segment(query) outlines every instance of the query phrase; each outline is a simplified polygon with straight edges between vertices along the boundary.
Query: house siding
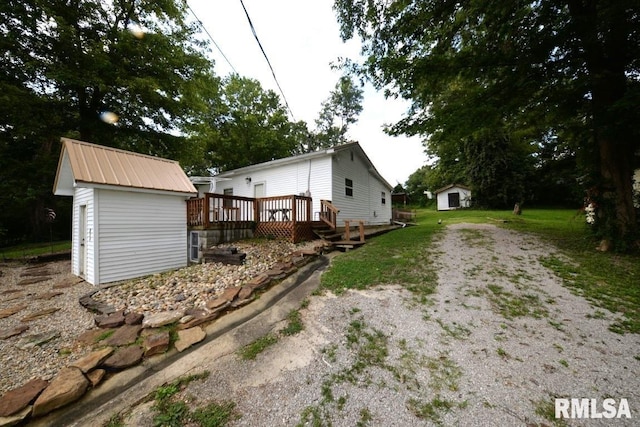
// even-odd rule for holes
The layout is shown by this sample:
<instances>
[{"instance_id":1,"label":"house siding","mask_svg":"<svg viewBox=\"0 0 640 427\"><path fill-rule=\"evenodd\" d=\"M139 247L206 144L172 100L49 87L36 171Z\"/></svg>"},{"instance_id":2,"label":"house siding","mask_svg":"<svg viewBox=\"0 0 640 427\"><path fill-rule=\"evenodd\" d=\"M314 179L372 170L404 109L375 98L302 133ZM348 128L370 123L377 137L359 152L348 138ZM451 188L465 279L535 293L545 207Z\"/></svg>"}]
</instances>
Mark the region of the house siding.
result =
<instances>
[{"instance_id":1,"label":"house siding","mask_svg":"<svg viewBox=\"0 0 640 427\"><path fill-rule=\"evenodd\" d=\"M86 256L85 264L86 270L82 276L88 283L95 283L95 272L94 265L96 257L95 250L95 223L94 219L95 215L94 190L89 188L76 188L73 200L72 229L72 273L76 275L81 275L80 260L80 252L81 248L79 239L80 235L80 216L81 206L86 206L85 244Z\"/></svg>"},{"instance_id":2,"label":"house siding","mask_svg":"<svg viewBox=\"0 0 640 427\"><path fill-rule=\"evenodd\" d=\"M305 194L309 189L313 189L311 196L313 200L312 213L319 217L321 199L331 199L332 192L331 185L331 159L328 155L326 158L307 160L294 163L251 172L232 177L227 181L218 181L214 192L222 194L225 188L233 188L233 196L254 197L254 185L264 185L264 197ZM251 183L246 182L247 177L251 177Z\"/></svg>"},{"instance_id":3,"label":"house siding","mask_svg":"<svg viewBox=\"0 0 640 427\"><path fill-rule=\"evenodd\" d=\"M332 202L339 210L338 219L339 225L345 220L363 220L367 223L373 225L388 224L391 217L390 199L383 209L381 202L381 192L386 191L388 199L391 191L369 172L367 163L359 156L358 151L353 149L353 160L351 150L345 150L335 153L332 159L333 178L332 187ZM353 183L353 196L346 196L345 191L345 179L350 179Z\"/></svg>"},{"instance_id":4,"label":"house siding","mask_svg":"<svg viewBox=\"0 0 640 427\"><path fill-rule=\"evenodd\" d=\"M96 190L96 198L100 208L99 229L96 230L100 254L97 278L97 283L105 283L137 277L187 266L188 250L185 202L182 197L133 192L108 190Z\"/></svg>"}]
</instances>

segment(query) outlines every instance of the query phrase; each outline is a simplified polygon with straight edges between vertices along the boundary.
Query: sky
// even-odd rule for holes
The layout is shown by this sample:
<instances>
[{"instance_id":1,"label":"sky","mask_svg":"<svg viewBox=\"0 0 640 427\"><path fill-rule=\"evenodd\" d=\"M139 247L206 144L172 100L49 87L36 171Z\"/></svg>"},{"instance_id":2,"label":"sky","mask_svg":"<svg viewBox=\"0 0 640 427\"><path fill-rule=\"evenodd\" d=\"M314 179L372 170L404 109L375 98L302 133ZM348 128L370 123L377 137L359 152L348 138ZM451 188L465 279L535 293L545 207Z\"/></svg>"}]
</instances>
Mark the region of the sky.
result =
<instances>
[{"instance_id":1,"label":"sky","mask_svg":"<svg viewBox=\"0 0 640 427\"><path fill-rule=\"evenodd\" d=\"M304 120L312 130L323 101L327 99L342 74L341 70L332 70L330 65L340 57L358 60L360 49L359 41L342 42L334 12L332 8L333 0L244 0L244 4L254 25L255 30L267 55L293 115L295 121ZM404 185L410 174L425 164L427 159L419 137L390 137L383 132L383 125L394 123L403 117L409 105L407 101L386 99L369 84L364 89L363 109L356 124L352 125L347 135L349 139L358 141L380 174L393 186L399 183ZM188 0L188 4L230 63L231 67L212 42L210 56L215 62L216 75L223 77L235 71L241 76L258 80L264 89L270 89L282 96L252 32L239 0Z\"/></svg>"}]
</instances>

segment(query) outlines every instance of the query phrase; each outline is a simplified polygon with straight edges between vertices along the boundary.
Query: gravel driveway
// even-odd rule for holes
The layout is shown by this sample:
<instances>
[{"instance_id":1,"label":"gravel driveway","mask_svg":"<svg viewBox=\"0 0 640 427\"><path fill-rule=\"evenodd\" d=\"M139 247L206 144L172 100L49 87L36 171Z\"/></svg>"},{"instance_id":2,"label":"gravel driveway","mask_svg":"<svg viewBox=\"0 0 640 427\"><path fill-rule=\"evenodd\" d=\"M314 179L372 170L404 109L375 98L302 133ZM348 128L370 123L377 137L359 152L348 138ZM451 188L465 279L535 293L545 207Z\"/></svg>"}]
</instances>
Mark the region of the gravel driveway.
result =
<instances>
[{"instance_id":1,"label":"gravel driveway","mask_svg":"<svg viewBox=\"0 0 640 427\"><path fill-rule=\"evenodd\" d=\"M441 425L475 426L554 425L554 398L596 398L601 412L603 399L627 399L632 419L566 420L566 425L640 425L640 336L631 334L619 335L608 330L616 315L591 306L586 300L563 287L559 279L541 265L538 258L558 251L530 236L484 224L459 224L449 226L430 250L438 271L438 287L429 304L418 304L409 292L398 286L388 285L365 291L350 291L338 297L328 294L311 297L301 313L305 330L295 335L282 337L253 360L241 360L235 351L200 369L211 372L208 378L191 382L179 395L194 409L215 401L233 401L240 416L231 426L331 425L336 426L408 426ZM152 425L148 403L136 409L126 421L128 425ZM274 330L284 328L284 320Z\"/></svg>"}]
</instances>

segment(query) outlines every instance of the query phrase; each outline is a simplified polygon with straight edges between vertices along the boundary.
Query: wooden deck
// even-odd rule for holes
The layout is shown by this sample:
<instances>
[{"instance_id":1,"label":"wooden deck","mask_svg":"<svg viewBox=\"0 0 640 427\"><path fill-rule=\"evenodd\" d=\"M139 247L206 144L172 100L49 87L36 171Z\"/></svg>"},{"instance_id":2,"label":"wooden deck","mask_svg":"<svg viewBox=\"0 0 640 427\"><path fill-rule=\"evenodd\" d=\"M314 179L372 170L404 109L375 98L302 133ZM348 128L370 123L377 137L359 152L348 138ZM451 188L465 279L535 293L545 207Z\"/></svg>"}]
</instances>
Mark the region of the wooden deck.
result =
<instances>
[{"instance_id":1,"label":"wooden deck","mask_svg":"<svg viewBox=\"0 0 640 427\"><path fill-rule=\"evenodd\" d=\"M187 224L190 229L209 229L252 228L256 237L266 237L286 240L296 243L301 241L314 239L312 216L312 199L309 197L293 195L273 197L252 198L211 193L205 193L204 197L200 198L187 200Z\"/></svg>"}]
</instances>

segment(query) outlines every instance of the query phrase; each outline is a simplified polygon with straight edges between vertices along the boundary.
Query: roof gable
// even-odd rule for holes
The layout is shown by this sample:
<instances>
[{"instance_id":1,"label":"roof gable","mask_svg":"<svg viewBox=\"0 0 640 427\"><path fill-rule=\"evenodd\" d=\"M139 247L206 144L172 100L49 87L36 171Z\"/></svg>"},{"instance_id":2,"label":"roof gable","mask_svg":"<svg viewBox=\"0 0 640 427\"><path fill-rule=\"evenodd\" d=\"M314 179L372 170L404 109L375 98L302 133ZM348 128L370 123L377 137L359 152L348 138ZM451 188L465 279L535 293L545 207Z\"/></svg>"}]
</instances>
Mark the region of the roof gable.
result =
<instances>
[{"instance_id":1,"label":"roof gable","mask_svg":"<svg viewBox=\"0 0 640 427\"><path fill-rule=\"evenodd\" d=\"M458 184L450 184L446 186L436 190L435 191L434 193L437 194L441 193L447 190L454 188L458 188L469 191L471 190L470 188L464 185Z\"/></svg>"},{"instance_id":2,"label":"roof gable","mask_svg":"<svg viewBox=\"0 0 640 427\"><path fill-rule=\"evenodd\" d=\"M72 195L74 186L85 187L109 186L143 190L180 193L185 195L197 193L195 188L180 166L176 161L140 154L66 138L60 138L63 144L54 185L54 195Z\"/></svg>"}]
</instances>

